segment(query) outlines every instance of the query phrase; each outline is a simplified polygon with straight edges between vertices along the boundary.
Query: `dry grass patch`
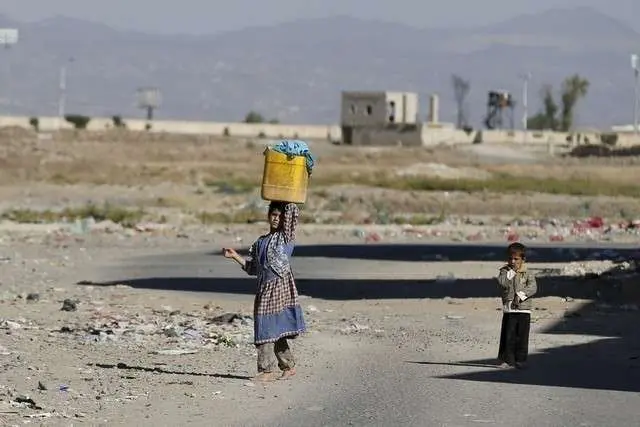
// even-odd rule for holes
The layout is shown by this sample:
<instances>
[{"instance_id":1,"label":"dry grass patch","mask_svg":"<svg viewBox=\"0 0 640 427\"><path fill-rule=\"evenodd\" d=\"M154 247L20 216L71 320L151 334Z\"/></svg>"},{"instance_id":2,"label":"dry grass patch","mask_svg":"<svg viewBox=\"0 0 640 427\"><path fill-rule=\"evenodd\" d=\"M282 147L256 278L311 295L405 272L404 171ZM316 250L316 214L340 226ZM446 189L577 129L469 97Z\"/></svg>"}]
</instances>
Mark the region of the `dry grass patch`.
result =
<instances>
[{"instance_id":1,"label":"dry grass patch","mask_svg":"<svg viewBox=\"0 0 640 427\"><path fill-rule=\"evenodd\" d=\"M360 184L384 188L415 191L457 191L471 193L487 192L500 194L505 193L534 193L561 194L581 196L599 196L609 195L633 197L640 197L640 186L606 181L594 180L587 178L575 178L563 180L552 178L536 178L525 176L511 176L504 173L485 180L464 179L408 178L383 177L379 178L371 177L359 177L355 180Z\"/></svg>"},{"instance_id":2,"label":"dry grass patch","mask_svg":"<svg viewBox=\"0 0 640 427\"><path fill-rule=\"evenodd\" d=\"M100 206L92 204L88 204L82 207L68 207L61 210L47 210L17 209L5 211L0 217L3 219L19 223L48 223L67 222L91 217L97 221L103 221L108 220L126 227L133 227L143 219L145 212L141 209L132 209L115 206L106 203Z\"/></svg>"},{"instance_id":3,"label":"dry grass patch","mask_svg":"<svg viewBox=\"0 0 640 427\"><path fill-rule=\"evenodd\" d=\"M139 186L156 185L168 182L210 188L222 194L246 194L259 187L263 166L263 144L258 141L206 136L186 136L120 131L88 133L80 132L64 132L48 140L38 140L34 133L26 132L0 132L0 178L5 185L38 182L61 184L79 184ZM543 164L482 165L477 155L449 147L427 148L365 147L346 147L317 142L310 145L319 162L311 180L312 186L327 186L343 184L357 184L406 191L459 191L473 193L541 193L592 196L617 196L640 197L636 184L640 176L640 162L636 159L550 159ZM493 177L481 180L471 178L457 179L399 176L393 171L426 162L460 166L470 166L493 173Z\"/></svg>"},{"instance_id":4,"label":"dry grass patch","mask_svg":"<svg viewBox=\"0 0 640 427\"><path fill-rule=\"evenodd\" d=\"M626 162L621 160L617 162L608 162L603 159L601 163L593 161L589 162L585 160L583 163L577 163L570 161L556 163L558 164L518 165L511 165L489 166L484 168L491 172L508 176L523 177L528 177L539 179L562 181L580 181L592 184L598 186L598 182L628 186L635 185L640 179L640 164Z\"/></svg>"}]
</instances>

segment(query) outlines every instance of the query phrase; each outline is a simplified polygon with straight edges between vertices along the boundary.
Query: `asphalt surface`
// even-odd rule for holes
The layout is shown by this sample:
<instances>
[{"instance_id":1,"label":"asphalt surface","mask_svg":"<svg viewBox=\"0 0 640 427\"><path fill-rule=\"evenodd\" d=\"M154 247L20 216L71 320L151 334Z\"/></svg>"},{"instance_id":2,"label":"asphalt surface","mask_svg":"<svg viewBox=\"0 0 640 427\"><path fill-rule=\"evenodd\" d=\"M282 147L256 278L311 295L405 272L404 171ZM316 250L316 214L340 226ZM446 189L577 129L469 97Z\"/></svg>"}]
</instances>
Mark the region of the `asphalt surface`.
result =
<instances>
[{"instance_id":1,"label":"asphalt surface","mask_svg":"<svg viewBox=\"0 0 640 427\"><path fill-rule=\"evenodd\" d=\"M364 348L324 371L327 376L296 397L296 411L287 410L287 401L253 423L244 422L237 425L300 426L571 426L640 426L640 366L636 360L640 353L640 339L630 323L640 319L634 315L623 319L601 319L611 327L603 336L592 336L582 330L564 332L582 337L582 342L531 356L531 368L525 371L507 371L495 369L483 353L471 350L464 354L439 347L418 355L396 348L387 341ZM489 277L502 258L504 243L493 245L357 245L303 246L296 249L294 263L301 294L332 300L368 298L435 298L452 295L495 298L495 287L472 277L480 271ZM217 248L207 251L137 257L104 267L95 279L107 284L124 283L141 288L196 292L221 297L251 300L255 283L241 272L237 266L221 257ZM541 265L592 258L615 258L635 251L634 245L565 245L534 245L530 261ZM461 263L473 263L475 270L460 268Z\"/></svg>"},{"instance_id":2,"label":"asphalt surface","mask_svg":"<svg viewBox=\"0 0 640 427\"><path fill-rule=\"evenodd\" d=\"M485 278L493 277L498 266L503 262L505 243L460 244L419 244L306 245L296 247L292 261L300 294L312 297L333 300L370 299L469 297L495 297L495 284ZM96 272L92 281L107 284L127 284L135 288L210 294L215 293L221 297L246 299L255 294L255 280L243 273L235 263L221 257L220 247L196 251L141 256L111 263ZM540 268L558 267L560 263L589 259L616 259L637 252L636 246L628 244L559 244L531 245L528 262ZM564 284L551 280L541 290L543 296L567 296ZM574 292L574 298L589 298L595 290L585 288L582 294Z\"/></svg>"}]
</instances>

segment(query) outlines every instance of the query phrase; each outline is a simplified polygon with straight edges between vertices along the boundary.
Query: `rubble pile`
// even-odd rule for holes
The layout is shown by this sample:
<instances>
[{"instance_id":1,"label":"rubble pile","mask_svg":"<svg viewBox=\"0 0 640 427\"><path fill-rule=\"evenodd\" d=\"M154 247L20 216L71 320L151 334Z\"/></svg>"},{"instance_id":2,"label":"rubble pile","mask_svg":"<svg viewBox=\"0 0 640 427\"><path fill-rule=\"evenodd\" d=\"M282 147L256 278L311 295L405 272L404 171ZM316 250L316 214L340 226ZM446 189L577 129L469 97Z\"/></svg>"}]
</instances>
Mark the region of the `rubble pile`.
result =
<instances>
[{"instance_id":1,"label":"rubble pile","mask_svg":"<svg viewBox=\"0 0 640 427\"><path fill-rule=\"evenodd\" d=\"M214 316L209 312L203 311L183 313L170 307L145 313L141 310L132 313L129 308L111 304L107 306L100 301L64 299L60 311L72 313L80 310L81 315L62 321L62 326L52 327L47 324L41 324L21 318L11 319L0 319L0 329L12 333L33 329L47 331L49 335L75 340L80 343L89 344L95 343L102 344L117 343L121 345L139 345L158 354L181 354L182 350L205 349L216 349L220 347L236 348L252 344L253 336L253 319L248 315L230 313Z\"/></svg>"},{"instance_id":2,"label":"rubble pile","mask_svg":"<svg viewBox=\"0 0 640 427\"><path fill-rule=\"evenodd\" d=\"M428 225L421 225L401 224L394 226L381 224L354 228L350 234L369 243L374 243L382 240L402 238L416 240L445 239L458 242L497 241L563 242L568 241L613 241L629 239L637 239L640 235L640 220L607 224L601 217L594 217L581 220L545 219L516 220L505 222L459 217L447 217Z\"/></svg>"},{"instance_id":3,"label":"rubble pile","mask_svg":"<svg viewBox=\"0 0 640 427\"><path fill-rule=\"evenodd\" d=\"M350 242L361 242L373 244L386 241L430 241L445 240L455 242L503 241L508 242L519 241L548 243L601 241L606 242L633 241L640 238L640 220L610 222L600 217L590 217L578 220L562 218L517 219L508 220L497 218L443 215L439 217L417 219L409 216L404 220L380 214L373 218L366 219L360 224L341 222L331 224L309 221L299 227L298 238L317 238L320 234L325 238ZM142 240L151 242L157 239L167 239L173 241L210 241L220 238L232 238L241 245L265 225L258 222L250 224L214 224L210 225L196 224L176 224L145 222L128 227L107 220L98 222L91 218L83 218L71 223L53 224L18 224L0 223L0 228L4 232L1 240L7 243L14 240L28 242L39 239L50 245L66 245L73 241L97 240L105 242L110 240L138 242ZM305 212L305 218L309 220L314 219L315 212Z\"/></svg>"},{"instance_id":4,"label":"rubble pile","mask_svg":"<svg viewBox=\"0 0 640 427\"><path fill-rule=\"evenodd\" d=\"M227 351L230 358L244 357L253 351L253 318L241 313L227 313L205 306L201 309L183 312L164 305L158 309L124 304L117 300L122 296L111 290L101 291L90 290L80 297L60 298L61 290L49 289L38 294L16 295L11 300L5 299L3 303L18 307L29 305L32 311L39 308L41 316L18 317L0 317L0 333L3 337L0 347L0 356L3 362L0 372L21 369L38 376L25 379L33 386L16 390L0 384L0 413L29 419L60 418L76 419L86 417L79 407L97 399L111 399L120 403L137 398L130 390L97 390L95 398L87 396L84 387L72 388L68 385L46 384L52 381L46 366L31 366L32 358L24 349L24 342L40 343L39 347L54 346L74 353L124 355L138 354L143 358L159 358L179 363L183 357L202 352ZM87 380L95 381L97 373L90 368L76 365L72 368L92 374ZM100 361L110 356L104 355L96 363L102 368L108 365ZM117 367L127 366L125 362L117 361ZM58 402L61 394L69 397ZM141 367L148 370L160 369ZM120 285L118 290L126 290Z\"/></svg>"}]
</instances>

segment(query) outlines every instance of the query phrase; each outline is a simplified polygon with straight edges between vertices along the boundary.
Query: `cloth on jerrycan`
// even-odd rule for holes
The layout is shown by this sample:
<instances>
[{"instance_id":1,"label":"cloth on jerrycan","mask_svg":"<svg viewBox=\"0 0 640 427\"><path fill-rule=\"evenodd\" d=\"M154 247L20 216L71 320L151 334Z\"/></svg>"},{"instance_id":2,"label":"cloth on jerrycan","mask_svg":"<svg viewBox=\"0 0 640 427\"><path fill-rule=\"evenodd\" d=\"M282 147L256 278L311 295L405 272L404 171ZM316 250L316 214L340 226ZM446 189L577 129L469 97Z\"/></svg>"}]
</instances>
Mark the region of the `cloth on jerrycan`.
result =
<instances>
[{"instance_id":1,"label":"cloth on jerrycan","mask_svg":"<svg viewBox=\"0 0 640 427\"><path fill-rule=\"evenodd\" d=\"M315 159L310 151L307 142L300 140L285 140L280 141L272 147L273 150L286 155L290 159L296 156L302 156L306 158L307 171L310 176L315 165Z\"/></svg>"}]
</instances>

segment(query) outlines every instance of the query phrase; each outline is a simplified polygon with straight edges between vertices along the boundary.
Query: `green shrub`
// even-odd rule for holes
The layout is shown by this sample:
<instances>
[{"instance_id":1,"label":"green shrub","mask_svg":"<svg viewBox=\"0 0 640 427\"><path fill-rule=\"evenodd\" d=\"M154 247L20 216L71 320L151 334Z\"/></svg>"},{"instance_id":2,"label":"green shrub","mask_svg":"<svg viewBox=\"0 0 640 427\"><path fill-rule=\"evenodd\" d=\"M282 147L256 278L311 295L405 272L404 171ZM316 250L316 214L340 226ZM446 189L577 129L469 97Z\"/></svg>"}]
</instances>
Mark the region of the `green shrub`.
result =
<instances>
[{"instance_id":1,"label":"green shrub","mask_svg":"<svg viewBox=\"0 0 640 427\"><path fill-rule=\"evenodd\" d=\"M37 117L32 117L29 119L29 123L32 128L37 132L39 131L39 118Z\"/></svg>"},{"instance_id":2,"label":"green shrub","mask_svg":"<svg viewBox=\"0 0 640 427\"><path fill-rule=\"evenodd\" d=\"M91 118L87 116L76 114L70 114L65 116L65 120L73 125L75 129L86 129L89 122L90 122Z\"/></svg>"},{"instance_id":3,"label":"green shrub","mask_svg":"<svg viewBox=\"0 0 640 427\"><path fill-rule=\"evenodd\" d=\"M604 133L600 135L601 142L606 145L610 146L614 146L617 144L618 140L618 134L616 133Z\"/></svg>"},{"instance_id":4,"label":"green shrub","mask_svg":"<svg viewBox=\"0 0 640 427\"><path fill-rule=\"evenodd\" d=\"M115 115L112 117L112 121L115 128L126 128L126 125L121 116L117 115Z\"/></svg>"}]
</instances>

